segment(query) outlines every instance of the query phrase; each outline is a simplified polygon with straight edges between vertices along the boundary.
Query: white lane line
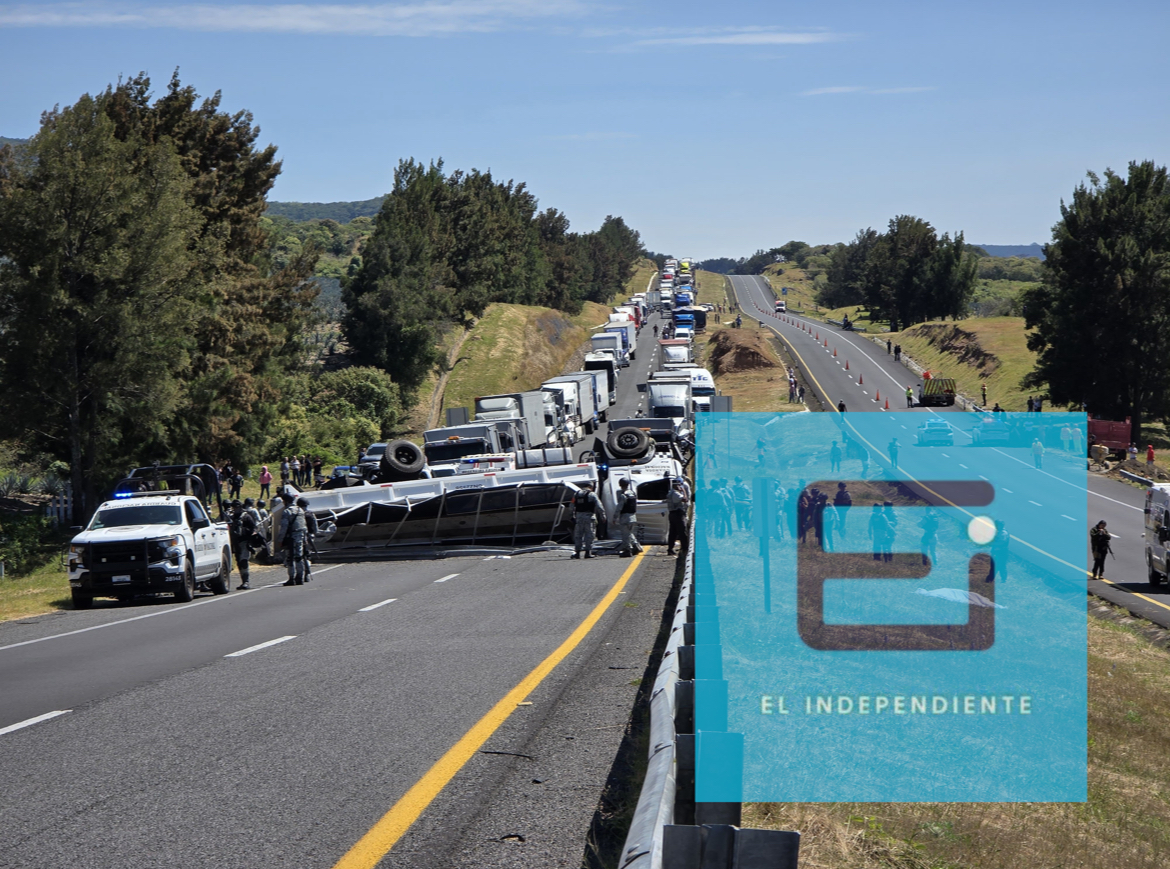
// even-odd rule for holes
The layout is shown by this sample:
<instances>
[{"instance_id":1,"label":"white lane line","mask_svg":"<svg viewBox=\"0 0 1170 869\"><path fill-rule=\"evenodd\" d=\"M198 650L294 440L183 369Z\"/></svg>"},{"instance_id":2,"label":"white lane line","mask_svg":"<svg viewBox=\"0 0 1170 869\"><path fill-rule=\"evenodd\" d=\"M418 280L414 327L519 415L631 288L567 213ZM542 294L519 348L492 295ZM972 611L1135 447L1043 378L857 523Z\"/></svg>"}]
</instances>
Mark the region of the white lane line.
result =
<instances>
[{"instance_id":1,"label":"white lane line","mask_svg":"<svg viewBox=\"0 0 1170 869\"><path fill-rule=\"evenodd\" d=\"M970 469L965 464L961 463L959 463L960 467L964 468L965 469Z\"/></svg>"},{"instance_id":2,"label":"white lane line","mask_svg":"<svg viewBox=\"0 0 1170 869\"><path fill-rule=\"evenodd\" d=\"M372 611L396 601L397 599L391 598L359 609L358 612L368 612Z\"/></svg>"},{"instance_id":3,"label":"white lane line","mask_svg":"<svg viewBox=\"0 0 1170 869\"><path fill-rule=\"evenodd\" d=\"M1029 499L1029 503L1030 503L1036 506L1040 507L1044 506L1040 503Z\"/></svg>"},{"instance_id":4,"label":"white lane line","mask_svg":"<svg viewBox=\"0 0 1170 869\"><path fill-rule=\"evenodd\" d=\"M340 564L325 568L319 570L315 569L312 570L312 575L315 577L319 575L332 570L337 569L345 565Z\"/></svg>"},{"instance_id":5,"label":"white lane line","mask_svg":"<svg viewBox=\"0 0 1170 869\"><path fill-rule=\"evenodd\" d=\"M282 643L295 638L295 635L289 635L259 644L225 655L224 658L238 657Z\"/></svg>"},{"instance_id":6,"label":"white lane line","mask_svg":"<svg viewBox=\"0 0 1170 869\"><path fill-rule=\"evenodd\" d=\"M1066 514L1062 514L1061 513L1062 517L1074 522L1077 520L1073 517L1069 516Z\"/></svg>"},{"instance_id":7,"label":"white lane line","mask_svg":"<svg viewBox=\"0 0 1170 869\"><path fill-rule=\"evenodd\" d=\"M205 605L227 601L236 600L243 596L269 588L282 586L284 582L276 582L259 587L242 591L236 591L229 595L217 596L181 606L173 606L154 612L102 624L74 630L39 638L15 643L0 647L0 652L10 649L66 637L155 617L172 614Z\"/></svg>"},{"instance_id":8,"label":"white lane line","mask_svg":"<svg viewBox=\"0 0 1170 869\"><path fill-rule=\"evenodd\" d=\"M5 727L0 729L0 736L37 724L68 713L73 710L57 710L40 715Z\"/></svg>"},{"instance_id":9,"label":"white lane line","mask_svg":"<svg viewBox=\"0 0 1170 869\"><path fill-rule=\"evenodd\" d=\"M436 583L443 583L460 575L459 573L454 573L449 575L448 575L434 581Z\"/></svg>"},{"instance_id":10,"label":"white lane line","mask_svg":"<svg viewBox=\"0 0 1170 869\"><path fill-rule=\"evenodd\" d=\"M947 454L940 454L944 457L949 459L951 457Z\"/></svg>"},{"instance_id":11,"label":"white lane line","mask_svg":"<svg viewBox=\"0 0 1170 869\"><path fill-rule=\"evenodd\" d=\"M1120 539L1120 535L1114 534L1111 531L1110 534L1111 538L1116 539Z\"/></svg>"},{"instance_id":12,"label":"white lane line","mask_svg":"<svg viewBox=\"0 0 1170 869\"><path fill-rule=\"evenodd\" d=\"M1005 487L1004 486L1003 491L1014 494L1013 490L1008 489Z\"/></svg>"},{"instance_id":13,"label":"white lane line","mask_svg":"<svg viewBox=\"0 0 1170 869\"><path fill-rule=\"evenodd\" d=\"M989 480L986 476L980 475L978 475L979 477L985 481L989 481Z\"/></svg>"},{"instance_id":14,"label":"white lane line","mask_svg":"<svg viewBox=\"0 0 1170 869\"><path fill-rule=\"evenodd\" d=\"M903 425L900 426L905 430L906 428L907 430L907 426Z\"/></svg>"},{"instance_id":15,"label":"white lane line","mask_svg":"<svg viewBox=\"0 0 1170 869\"><path fill-rule=\"evenodd\" d=\"M1045 471L1041 471L1043 474L1081 491L1095 496L1133 510L1142 511L1143 507L1137 507L1117 500L1077 485L1069 481L1056 476ZM1028 463L997 448L993 448L997 452L1028 467Z\"/></svg>"}]
</instances>

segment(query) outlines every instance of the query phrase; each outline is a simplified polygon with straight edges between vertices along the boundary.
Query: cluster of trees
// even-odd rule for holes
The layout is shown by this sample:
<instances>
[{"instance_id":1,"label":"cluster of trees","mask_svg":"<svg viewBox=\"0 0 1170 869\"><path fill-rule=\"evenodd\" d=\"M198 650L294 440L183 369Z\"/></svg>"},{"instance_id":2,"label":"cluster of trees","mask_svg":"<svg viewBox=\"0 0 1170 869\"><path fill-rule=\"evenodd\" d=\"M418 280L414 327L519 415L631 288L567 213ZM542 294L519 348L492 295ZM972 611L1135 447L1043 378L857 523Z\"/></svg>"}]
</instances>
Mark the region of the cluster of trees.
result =
<instances>
[{"instance_id":1,"label":"cluster of trees","mask_svg":"<svg viewBox=\"0 0 1170 869\"><path fill-rule=\"evenodd\" d=\"M394 185L375 220L374 232L363 247L360 268L342 287L347 312L341 325L356 362L385 370L406 391L415 390L442 359L439 340L443 331L453 325L465 325L494 302L545 305L576 313L586 301L605 302L623 290L643 252L639 236L618 217L608 216L597 232L571 233L566 215L552 208L537 213L537 201L524 184L496 182L488 172L445 172L441 161L427 165L406 159L397 166Z\"/></svg>"},{"instance_id":2,"label":"cluster of trees","mask_svg":"<svg viewBox=\"0 0 1170 869\"><path fill-rule=\"evenodd\" d=\"M880 234L871 228L860 231L852 242L832 249L818 300L820 304L834 308L849 305L865 305L875 318L888 319L894 331L928 319L966 316L977 278L978 257L965 246L962 233L937 235L931 224L917 217L901 215L891 219L886 233Z\"/></svg>"},{"instance_id":3,"label":"cluster of trees","mask_svg":"<svg viewBox=\"0 0 1170 869\"><path fill-rule=\"evenodd\" d=\"M272 218L285 218L294 222L323 221L327 220L344 224L363 217L372 217L378 213L386 196L380 196L368 200L343 202L313 203L268 201L266 214Z\"/></svg>"},{"instance_id":4,"label":"cluster of trees","mask_svg":"<svg viewBox=\"0 0 1170 869\"><path fill-rule=\"evenodd\" d=\"M1140 444L1143 420L1167 417L1170 407L1170 307L1170 182L1166 168L1147 161L1130 163L1126 177L1107 169L1103 178L1090 172L1087 183L1076 187L1071 201L1061 205L1061 219L1054 227L1052 241L1043 248L1046 258L1043 284L1024 294L1024 309L1030 348L1038 354L1036 365L1023 384L1046 389L1052 404L1079 408L1083 405L1092 413L1115 420L1131 416L1133 441Z\"/></svg>"},{"instance_id":5,"label":"cluster of trees","mask_svg":"<svg viewBox=\"0 0 1170 869\"><path fill-rule=\"evenodd\" d=\"M311 249L319 255L314 273L320 277L341 279L355 275L361 264L360 249L373 232L374 224L372 217L357 217L344 224L332 219L316 219L308 221L296 221L288 217L274 216L269 211L260 223L270 238L270 253L274 267L283 268Z\"/></svg>"},{"instance_id":6,"label":"cluster of trees","mask_svg":"<svg viewBox=\"0 0 1170 869\"><path fill-rule=\"evenodd\" d=\"M281 168L273 147L259 148L251 114L221 112L219 94L203 100L174 76L165 94L155 101L145 74L44 114L39 132L21 147L0 150L0 434L67 462L83 516L110 478L136 462L182 456L244 460L259 451L273 422L287 405L281 381L300 364L302 339L314 316L313 253L304 254L275 269L267 257L268 239L261 225L266 196Z\"/></svg>"}]
</instances>

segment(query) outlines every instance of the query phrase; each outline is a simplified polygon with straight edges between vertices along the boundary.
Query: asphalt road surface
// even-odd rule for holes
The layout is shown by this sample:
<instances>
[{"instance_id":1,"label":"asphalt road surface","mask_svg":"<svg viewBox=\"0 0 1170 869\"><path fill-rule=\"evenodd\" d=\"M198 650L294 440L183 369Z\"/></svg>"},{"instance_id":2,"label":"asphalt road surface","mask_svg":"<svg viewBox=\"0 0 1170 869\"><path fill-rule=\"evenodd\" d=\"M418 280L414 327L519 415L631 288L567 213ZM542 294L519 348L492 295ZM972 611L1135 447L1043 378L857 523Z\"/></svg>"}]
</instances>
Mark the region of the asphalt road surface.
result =
<instances>
[{"instance_id":1,"label":"asphalt road surface","mask_svg":"<svg viewBox=\"0 0 1170 869\"><path fill-rule=\"evenodd\" d=\"M255 570L253 590L179 604L152 598L0 624L0 867L334 867L361 841L364 847L345 866L579 866L595 809L608 777L657 633L675 569L655 546L637 563L616 556L572 562L565 550L501 557L316 565L313 583L283 588L280 569ZM623 371L615 416L633 415L640 397L633 366ZM643 329L637 365L653 358L653 331Z\"/></svg>"},{"instance_id":2,"label":"asphalt road surface","mask_svg":"<svg viewBox=\"0 0 1170 869\"><path fill-rule=\"evenodd\" d=\"M826 410L835 409L838 402L844 401L848 413L885 411L887 402L890 410L923 415L944 415L957 426L956 448L971 443L966 433L974 416L956 407L906 409L905 389L910 386L916 396L922 380L886 352L884 347L861 335L792 314L779 318L766 312L772 311L776 297L761 276L729 276L746 325L762 322L786 342L814 393L805 398L813 408L819 402ZM1088 487L1067 492L1071 498L1085 498L1091 525L1104 518L1113 535L1113 555L1106 565L1106 582L1088 580L1091 590L1159 624L1170 626L1170 588L1149 585L1144 549L1144 490L1137 486L1089 474ZM1018 468L1022 485L1012 496L1026 497L1028 475L1047 473L1035 469L1025 449L996 450L1005 467ZM891 430L891 435L902 437L903 445L912 442L913 432ZM1040 507L1050 515L1061 505L1051 504ZM1046 461L1080 461L1051 455ZM1084 534L1088 552L1088 527Z\"/></svg>"}]
</instances>

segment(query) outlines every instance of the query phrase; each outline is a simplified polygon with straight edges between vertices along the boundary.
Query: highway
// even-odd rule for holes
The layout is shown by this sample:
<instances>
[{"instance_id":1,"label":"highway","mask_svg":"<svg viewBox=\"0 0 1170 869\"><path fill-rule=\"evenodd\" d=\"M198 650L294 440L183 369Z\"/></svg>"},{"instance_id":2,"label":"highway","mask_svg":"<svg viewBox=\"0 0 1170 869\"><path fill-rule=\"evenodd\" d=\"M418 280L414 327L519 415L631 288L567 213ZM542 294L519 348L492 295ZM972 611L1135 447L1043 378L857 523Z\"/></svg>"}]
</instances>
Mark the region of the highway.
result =
<instances>
[{"instance_id":1,"label":"highway","mask_svg":"<svg viewBox=\"0 0 1170 869\"><path fill-rule=\"evenodd\" d=\"M922 380L869 338L790 313L781 319L759 310L772 311L775 297L761 276L728 276L746 322L761 321L785 342L814 393L806 397L810 406L833 410L843 400L849 413L885 411L888 400L889 410L919 414L946 414L959 430L956 445L960 448L971 441L963 432L971 415L956 407L906 409L905 390L910 386L916 395ZM1113 553L1106 567L1105 582L1087 580L1092 591L1159 624L1170 626L1170 588L1149 585L1144 552L1144 489L1129 484L1089 474L1088 487L1068 494L1086 499L1091 524L1103 518L1114 537ZM1021 474L1045 474L1034 469L1023 450L997 450L1005 462L1017 464ZM891 432L894 436L904 436L903 444L911 443L912 432ZM1088 527L1084 534L1088 552ZM964 419L953 419L955 414L963 415Z\"/></svg>"},{"instance_id":2,"label":"highway","mask_svg":"<svg viewBox=\"0 0 1170 869\"><path fill-rule=\"evenodd\" d=\"M643 558L571 561L566 550L504 556L316 565L312 584L285 589L279 569L255 570L253 591L200 597L187 606L145 597L128 606L100 600L91 611L65 612L0 624L0 809L5 821L0 867L32 867L483 866L578 865L660 625L676 564L652 546ZM651 327L640 336L638 360L622 372L614 418L635 415L654 345Z\"/></svg>"}]
</instances>

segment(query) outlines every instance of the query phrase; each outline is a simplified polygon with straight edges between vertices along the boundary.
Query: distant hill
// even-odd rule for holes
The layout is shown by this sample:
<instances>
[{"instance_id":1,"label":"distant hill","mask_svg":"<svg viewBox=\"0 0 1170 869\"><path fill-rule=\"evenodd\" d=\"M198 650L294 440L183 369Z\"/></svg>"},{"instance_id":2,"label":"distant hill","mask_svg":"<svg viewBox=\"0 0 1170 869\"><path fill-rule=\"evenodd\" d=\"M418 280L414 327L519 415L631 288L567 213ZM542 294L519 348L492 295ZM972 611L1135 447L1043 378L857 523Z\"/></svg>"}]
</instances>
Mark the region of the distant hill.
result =
<instances>
[{"instance_id":1,"label":"distant hill","mask_svg":"<svg viewBox=\"0 0 1170 869\"><path fill-rule=\"evenodd\" d=\"M0 147L6 145L19 146L24 144L29 140L25 139L12 138L0 136Z\"/></svg>"},{"instance_id":2,"label":"distant hill","mask_svg":"<svg viewBox=\"0 0 1170 869\"><path fill-rule=\"evenodd\" d=\"M1043 246L1037 243L1033 243L1029 245L975 245L986 251L989 256L996 257L1035 257L1044 260Z\"/></svg>"},{"instance_id":3,"label":"distant hill","mask_svg":"<svg viewBox=\"0 0 1170 869\"><path fill-rule=\"evenodd\" d=\"M385 195L374 198L362 201L319 203L285 202L268 201L266 214L271 217L283 217L299 222L330 219L342 223L347 223L357 217L372 217L380 211Z\"/></svg>"}]
</instances>

